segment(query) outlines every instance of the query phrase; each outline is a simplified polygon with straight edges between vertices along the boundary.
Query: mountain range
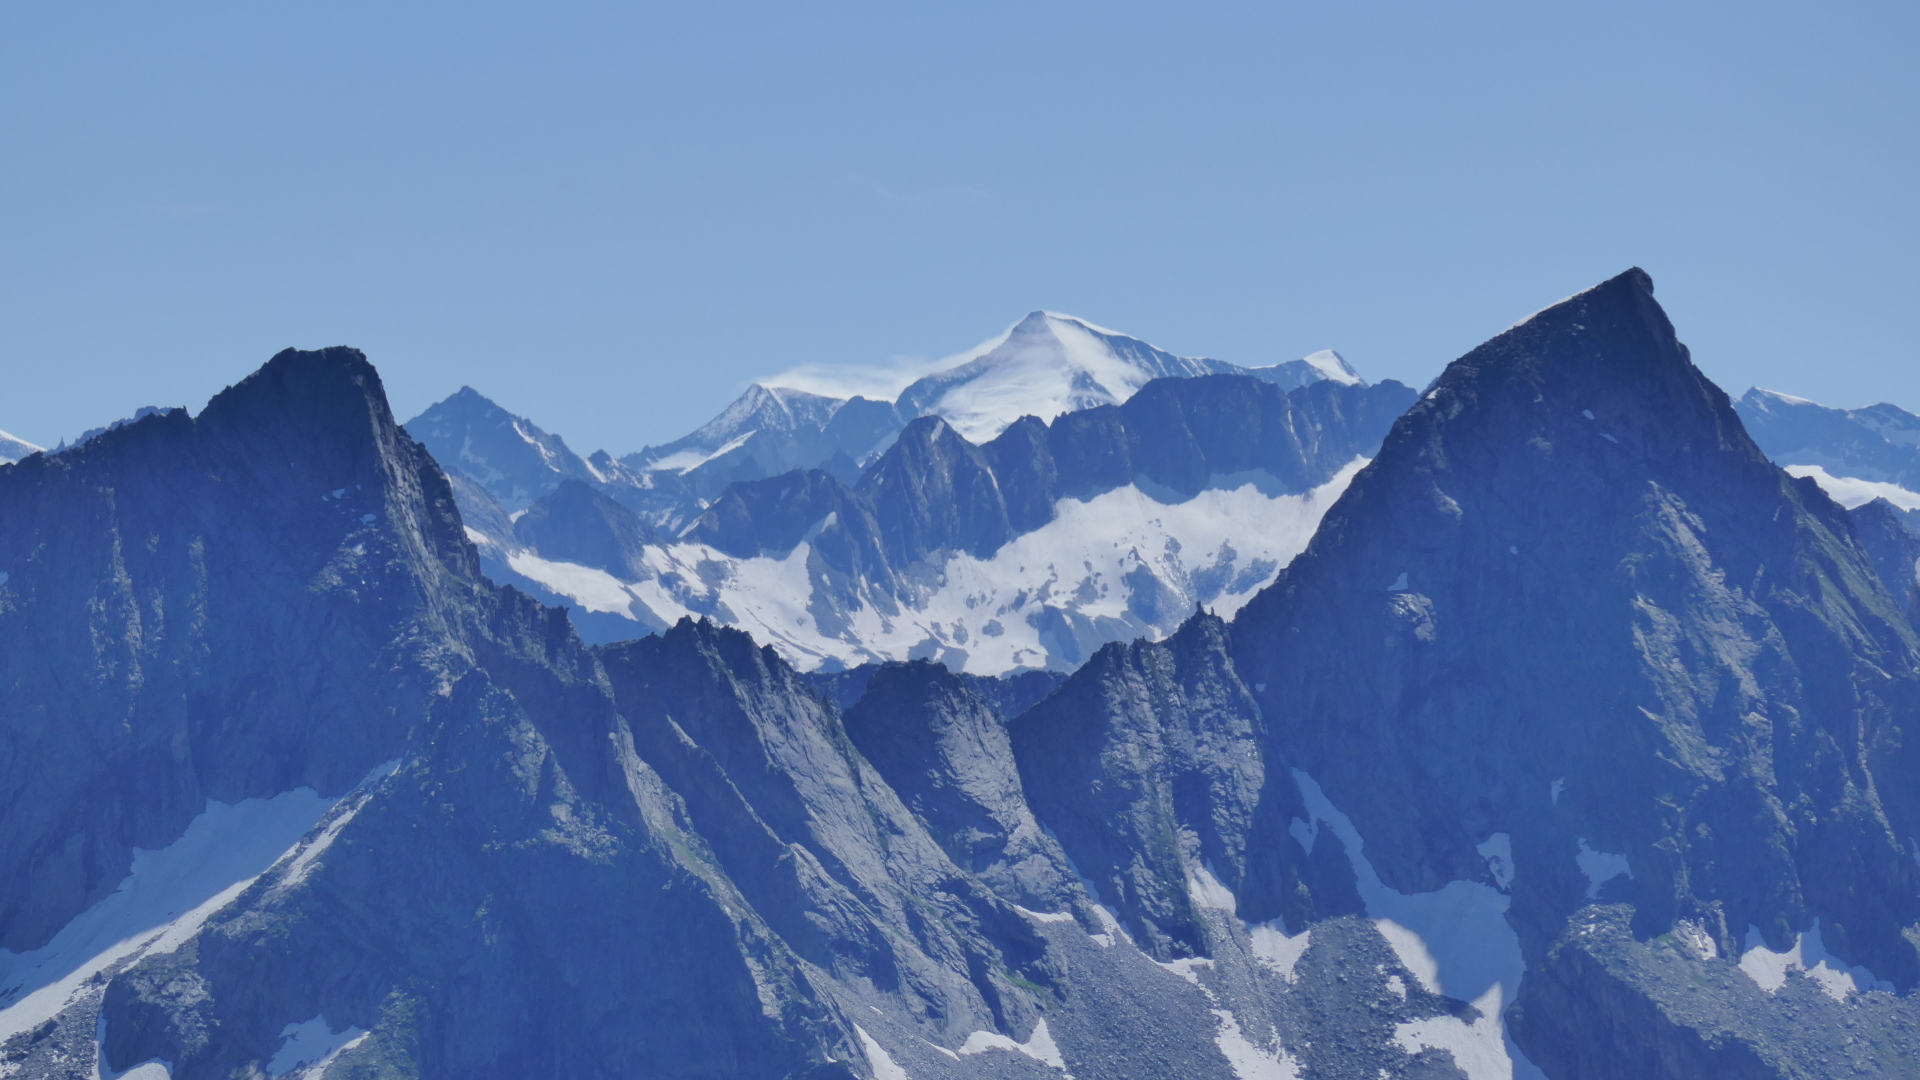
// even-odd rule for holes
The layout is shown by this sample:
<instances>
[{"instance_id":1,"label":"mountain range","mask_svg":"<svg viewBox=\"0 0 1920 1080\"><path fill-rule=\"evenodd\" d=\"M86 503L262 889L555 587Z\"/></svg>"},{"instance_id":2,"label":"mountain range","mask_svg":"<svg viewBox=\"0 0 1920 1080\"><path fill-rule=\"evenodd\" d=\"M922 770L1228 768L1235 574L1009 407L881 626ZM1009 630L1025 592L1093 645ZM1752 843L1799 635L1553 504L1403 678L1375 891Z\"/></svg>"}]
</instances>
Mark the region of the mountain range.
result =
<instances>
[{"instance_id":1,"label":"mountain range","mask_svg":"<svg viewBox=\"0 0 1920 1080\"><path fill-rule=\"evenodd\" d=\"M1199 605L1231 613L1304 545L1318 516L1415 395L1397 382L1368 385L1334 352L1262 369L1185 358L1066 316L1035 312L1004 334L906 386L892 403L755 384L719 416L685 438L622 458L576 456L561 439L466 388L405 425L445 465L488 576L569 608L587 640L607 643L696 614L748 630L805 669L934 657L959 670L995 675L1023 668L1072 669L1106 641L1165 636Z\"/></svg>"},{"instance_id":2,"label":"mountain range","mask_svg":"<svg viewBox=\"0 0 1920 1080\"><path fill-rule=\"evenodd\" d=\"M1543 310L1458 359L1424 392L1324 377L1300 386L1234 371L1160 374L1112 400L1013 418L989 434L934 411L910 418L849 477L815 465L730 482L677 529L617 498L600 455L539 491L452 427L431 438L473 448L475 473L391 415L377 372L356 350L286 351L193 413L167 409L0 470L0 1077L657 1077L681 1078L1570 1078L1912 1076L1920 1048L1920 645L1911 599L1919 542L1887 499L1847 506L1770 458L1755 421L1697 369L1639 269ZM798 664L802 638L690 615L620 641L583 641L579 620L488 574L519 545L558 567L627 566L697 543L744 568L801 561L807 574L859 582L849 593L793 592L819 611L861 612L923 596L994 596L974 573L1039 535L1136 550L1140 512L1193 530L1251 496L1289 507L1305 535L1241 592L1188 578L1169 629L1085 644L1077 662L976 666L991 600L951 608L970 633L918 658ZM558 440L509 419L484 430L569 463Z\"/></svg>"}]
</instances>

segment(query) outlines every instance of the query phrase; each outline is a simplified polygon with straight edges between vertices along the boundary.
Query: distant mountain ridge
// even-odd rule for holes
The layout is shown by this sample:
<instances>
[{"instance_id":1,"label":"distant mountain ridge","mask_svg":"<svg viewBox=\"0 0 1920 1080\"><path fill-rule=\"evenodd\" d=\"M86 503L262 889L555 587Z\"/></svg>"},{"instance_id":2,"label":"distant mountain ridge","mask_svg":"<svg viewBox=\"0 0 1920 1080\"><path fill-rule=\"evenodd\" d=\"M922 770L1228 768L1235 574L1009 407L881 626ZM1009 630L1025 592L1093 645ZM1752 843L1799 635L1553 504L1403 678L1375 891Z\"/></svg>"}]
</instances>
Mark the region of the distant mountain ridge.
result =
<instances>
[{"instance_id":1,"label":"distant mountain ridge","mask_svg":"<svg viewBox=\"0 0 1920 1080\"><path fill-rule=\"evenodd\" d=\"M1756 442L1771 459L1795 475L1812 477L1840 503L1853 508L1874 500L1884 501L1916 535L1920 535L1920 417L1885 402L1854 411L1831 408L1800 398L1753 387L1734 406Z\"/></svg>"},{"instance_id":2,"label":"distant mountain ridge","mask_svg":"<svg viewBox=\"0 0 1920 1080\"><path fill-rule=\"evenodd\" d=\"M747 628L804 668L936 655L976 673L1076 664L1103 641L1169 633L1195 604L1235 606L1296 551L1334 490L1311 494L1368 452L1413 393L1396 382L1373 388L1333 351L1259 370L1180 356L1068 316L1036 311L993 340L904 386L896 401L833 397L790 386L756 384L713 420L681 439L617 459L601 451L582 459L561 439L466 388L406 425L443 463L492 576L569 607L589 640L609 641L661 629L688 613ZM980 578L969 590L942 578L950 564ZM993 561L1005 544L1032 534L1007 567ZM1072 522L1048 528L1062 499L1073 499ZM961 612L938 613L949 594L970 596ZM1207 489L1210 509L1183 505ZM1188 420L1205 429L1203 453ZM993 616L973 612L992 595Z\"/></svg>"},{"instance_id":3,"label":"distant mountain ridge","mask_svg":"<svg viewBox=\"0 0 1920 1080\"><path fill-rule=\"evenodd\" d=\"M1415 395L1396 381L1372 386L1321 380L1292 391L1242 374L1156 379L1124 403L1062 414L1050 424L1024 417L985 445L973 445L936 414L916 419L851 483L819 468L730 484L679 537L656 530L614 498L570 479L504 528L507 516L478 507L469 529L494 577L572 604L584 635L611 641L663 628L684 615L706 616L748 630L804 670L928 656L977 675L1036 667L1070 670L1104 642L1170 633L1199 605L1231 613L1303 546L1315 520Z\"/></svg>"},{"instance_id":4,"label":"distant mountain ridge","mask_svg":"<svg viewBox=\"0 0 1920 1080\"><path fill-rule=\"evenodd\" d=\"M1159 640L1106 641L1072 670L987 678L919 660L804 673L744 631L689 617L638 641L585 645L566 616L481 573L495 537L577 544L576 558L651 563L662 538L591 482L569 478L513 516L471 478L447 472L393 420L375 370L355 349L281 353L193 415L172 410L0 472L0 1076L16 1080L343 1080L638 1076L668 1080L1796 1080L1912 1077L1920 1029L1920 639L1897 588L1919 545L1878 501L1850 510L1767 460L1724 393L1697 369L1638 269L1541 311L1456 360L1386 431L1369 463L1338 466L1300 552L1230 616L1194 610ZM1017 561L1040 536L1137 549L1124 531L1186 512L1214 521L1263 484L1312 483L1411 390L1323 381L1289 391L1242 375L1156 379L1124 402L1013 425L976 445L938 416L918 417L851 487L819 469L733 485L728 543L809 549L840 525L850 555L883 561L905 589L959 586L943 616L983 610L975 551ZM802 595L798 577L761 581L758 596ZM956 550L936 571L895 555Z\"/></svg>"},{"instance_id":5,"label":"distant mountain ridge","mask_svg":"<svg viewBox=\"0 0 1920 1080\"><path fill-rule=\"evenodd\" d=\"M1070 316L1035 311L1000 335L904 386L893 401L833 396L782 383L784 376L753 384L720 414L682 438L617 457L600 450L583 459L530 421L507 412L468 388L429 408L406 425L447 466L466 472L511 514L571 478L593 484L655 525L678 533L732 482L777 476L795 468L822 469L849 483L917 416L940 415L972 442L987 442L1024 415L1049 421L1067 412L1123 402L1154 378L1244 373L1290 389L1323 380L1366 385L1338 354L1330 351L1266 368L1247 368L1216 360L1185 358Z\"/></svg>"},{"instance_id":6,"label":"distant mountain ridge","mask_svg":"<svg viewBox=\"0 0 1920 1080\"><path fill-rule=\"evenodd\" d=\"M42 448L0 430L0 464L11 463L22 459L34 453L41 452Z\"/></svg>"}]
</instances>

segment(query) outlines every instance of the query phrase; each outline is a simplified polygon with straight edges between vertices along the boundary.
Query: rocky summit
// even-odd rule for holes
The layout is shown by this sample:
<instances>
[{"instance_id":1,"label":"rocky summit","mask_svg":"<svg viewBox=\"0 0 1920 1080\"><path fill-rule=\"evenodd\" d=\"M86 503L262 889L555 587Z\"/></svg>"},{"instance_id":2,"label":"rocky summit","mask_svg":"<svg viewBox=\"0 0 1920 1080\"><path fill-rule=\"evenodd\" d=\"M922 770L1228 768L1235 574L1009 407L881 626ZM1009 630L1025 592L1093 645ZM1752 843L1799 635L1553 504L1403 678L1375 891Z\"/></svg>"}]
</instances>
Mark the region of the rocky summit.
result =
<instances>
[{"instance_id":1,"label":"rocky summit","mask_svg":"<svg viewBox=\"0 0 1920 1080\"><path fill-rule=\"evenodd\" d=\"M469 400L428 438L470 447L469 430L561 460L565 476L439 460L393 420L375 369L354 349L281 353L200 411L160 411L0 470L0 1078L70 1078L1019 1078L1269 1080L1912 1077L1920 1065L1920 659L1912 536L1896 503L1842 504L1767 458L1728 397L1696 369L1638 269L1538 313L1454 362L1423 395L1365 386L1334 356L1305 384L1200 371L1147 382L1124 401L1014 423L978 444L936 414L911 420L867 463L732 479L686 529L729 558L770 560L806 545L828 570L884 584L892 601L1051 529L1112 544L1112 521L1086 512L1116 492L1204 520L1223 491L1326 492L1302 539L1229 605L1186 582L1137 633L1006 672L973 670L965 643L809 666L764 628L683 614L588 644L573 617L504 581L514 550L632 584L676 536L610 493L605 465Z\"/></svg>"}]
</instances>

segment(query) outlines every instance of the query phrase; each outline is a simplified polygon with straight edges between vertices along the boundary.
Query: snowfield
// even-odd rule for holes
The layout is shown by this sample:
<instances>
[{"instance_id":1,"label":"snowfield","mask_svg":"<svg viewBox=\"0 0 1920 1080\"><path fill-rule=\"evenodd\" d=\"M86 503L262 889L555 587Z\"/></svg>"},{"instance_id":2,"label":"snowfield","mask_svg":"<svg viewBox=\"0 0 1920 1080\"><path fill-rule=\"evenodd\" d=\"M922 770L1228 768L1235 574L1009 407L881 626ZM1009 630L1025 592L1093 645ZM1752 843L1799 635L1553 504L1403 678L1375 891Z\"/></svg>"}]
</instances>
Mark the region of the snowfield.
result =
<instances>
[{"instance_id":1,"label":"snowfield","mask_svg":"<svg viewBox=\"0 0 1920 1080\"><path fill-rule=\"evenodd\" d=\"M989 675L1029 668L1072 669L1107 641L1165 637L1200 605L1229 618L1305 548L1324 513L1366 462L1358 457L1322 486L1301 495L1267 495L1256 478L1207 490L1184 502L1163 503L1131 484L1082 502L1062 499L1053 521L1006 544L984 560L962 552L910 570L906 596L848 595L830 579L808 542L781 557L737 558L696 542L648 548L644 578L627 582L599 569L544 559L523 550L503 554L511 569L587 610L636 619L636 635L687 616L707 616L745 630L804 670L855 666L870 661L934 658L957 671Z\"/></svg>"}]
</instances>

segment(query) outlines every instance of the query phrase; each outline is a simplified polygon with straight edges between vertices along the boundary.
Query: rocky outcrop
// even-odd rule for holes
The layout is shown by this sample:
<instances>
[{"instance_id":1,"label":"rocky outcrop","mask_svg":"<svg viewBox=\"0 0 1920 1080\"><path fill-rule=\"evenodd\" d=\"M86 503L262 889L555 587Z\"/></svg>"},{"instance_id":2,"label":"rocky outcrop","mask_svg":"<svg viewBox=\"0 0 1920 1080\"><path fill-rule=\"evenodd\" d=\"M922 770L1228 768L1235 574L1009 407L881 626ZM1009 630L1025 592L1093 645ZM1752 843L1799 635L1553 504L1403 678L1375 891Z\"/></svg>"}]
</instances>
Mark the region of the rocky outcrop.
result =
<instances>
[{"instance_id":1,"label":"rocky outcrop","mask_svg":"<svg viewBox=\"0 0 1920 1080\"><path fill-rule=\"evenodd\" d=\"M105 432L81 445L0 469L0 817L0 879L19 884L0 891L0 947L20 951L42 945L67 920L113 891L130 867L134 848L164 847L212 799L231 803L304 785L333 796L350 788L375 762L399 756L436 690L468 669L474 595L488 588L464 538L448 484L429 456L393 423L377 374L357 351L283 352L253 375L215 397L197 418L179 409Z\"/></svg>"},{"instance_id":2,"label":"rocky outcrop","mask_svg":"<svg viewBox=\"0 0 1920 1080\"><path fill-rule=\"evenodd\" d=\"M519 544L543 552L545 557L595 567L615 569L624 576L638 576L644 572L644 547L660 541L660 535L630 510L578 480L565 480L513 521L513 537Z\"/></svg>"},{"instance_id":3,"label":"rocky outcrop","mask_svg":"<svg viewBox=\"0 0 1920 1080\"><path fill-rule=\"evenodd\" d=\"M1695 369L1637 269L1553 307L1457 361L1390 433L1379 455L1328 514L1312 544L1234 623L1236 666L1254 687L1272 741L1349 813L1383 882L1405 894L1435 890L1455 879L1497 881L1485 844L1510 836L1513 921L1531 966L1591 900L1630 905L1632 934L1640 940L1692 925L1725 957L1761 942L1783 952L1818 919L1832 952L1903 989L1920 979L1920 958L1907 930L1920 919L1920 870L1899 839L1918 829L1913 751L1920 686L1914 630L1882 583L1847 514L1813 485L1774 468L1747 436L1725 395ZM1620 1057L1645 1029L1602 1025L1600 1001L1535 1001L1544 980L1527 979L1519 1009L1555 1011L1560 1056Z\"/></svg>"},{"instance_id":4,"label":"rocky outcrop","mask_svg":"<svg viewBox=\"0 0 1920 1080\"><path fill-rule=\"evenodd\" d=\"M1911 516L1881 497L1849 511L1859 539L1892 598L1912 619L1920 618L1920 593L1917 589L1916 572L1920 565L1920 537L1910 528Z\"/></svg>"},{"instance_id":5,"label":"rocky outcrop","mask_svg":"<svg viewBox=\"0 0 1920 1080\"><path fill-rule=\"evenodd\" d=\"M1199 610L1163 641L1107 644L1075 673L988 681L922 662L803 674L741 631L690 618L641 640L589 648L564 613L485 581L445 480L389 417L371 369L351 350L284 354L200 414L160 414L0 471L0 736L6 740L0 974L0 1073L85 1078L159 1061L178 1080L266 1075L473 1077L642 1074L674 1078L1327 1077L1346 1078L1905 1075L1914 1056L1919 807L1920 640L1889 585L1907 554L1884 514L1848 512L1764 460L1720 392L1697 373L1637 270L1545 311L1459 360L1394 427L1298 560L1231 622ZM1034 423L1008 428L1007 475L1057 485L1122 464L1168 489L1277 447L1314 461L1298 423L1237 448L1206 433L1269 422L1252 406L1182 399L1139 407L1190 441L1132 443L1125 407L1091 420L1114 453L1063 465ZM260 859L142 923L113 923L207 818L237 819L287 797L316 810ZM931 423L905 483L935 473L1007 495L992 453L951 443ZM795 502L835 489L802 473Z\"/></svg>"}]
</instances>

